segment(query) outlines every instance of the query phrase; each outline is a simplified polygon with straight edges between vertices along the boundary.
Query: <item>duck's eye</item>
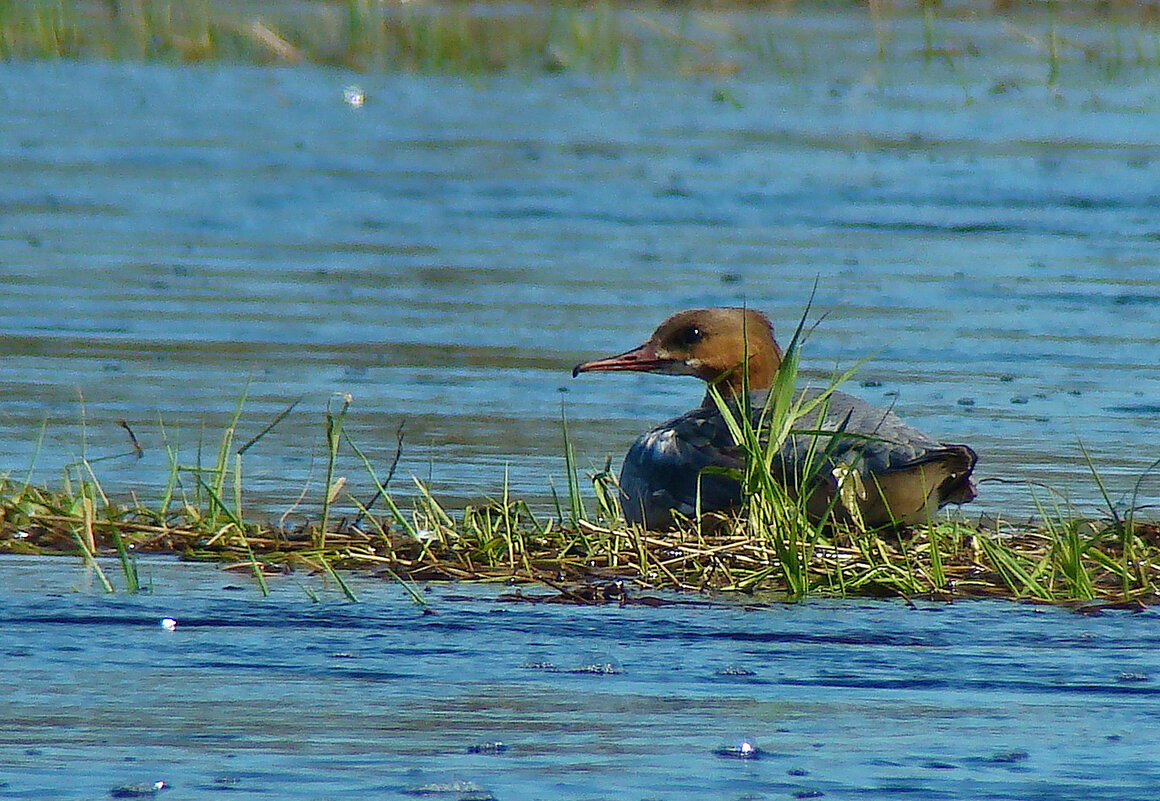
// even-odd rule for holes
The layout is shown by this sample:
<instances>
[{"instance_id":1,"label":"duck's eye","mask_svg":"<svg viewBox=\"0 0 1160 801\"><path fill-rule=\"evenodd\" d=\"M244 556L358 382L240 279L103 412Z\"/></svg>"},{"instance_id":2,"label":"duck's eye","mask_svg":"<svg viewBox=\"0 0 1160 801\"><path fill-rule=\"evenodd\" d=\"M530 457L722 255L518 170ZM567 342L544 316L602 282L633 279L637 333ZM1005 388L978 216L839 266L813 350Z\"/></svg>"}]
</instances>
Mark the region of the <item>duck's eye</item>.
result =
<instances>
[{"instance_id":1,"label":"duck's eye","mask_svg":"<svg viewBox=\"0 0 1160 801\"><path fill-rule=\"evenodd\" d=\"M690 326L682 331L679 336L680 340L683 345L689 346L699 342L705 337L703 332L698 326Z\"/></svg>"}]
</instances>

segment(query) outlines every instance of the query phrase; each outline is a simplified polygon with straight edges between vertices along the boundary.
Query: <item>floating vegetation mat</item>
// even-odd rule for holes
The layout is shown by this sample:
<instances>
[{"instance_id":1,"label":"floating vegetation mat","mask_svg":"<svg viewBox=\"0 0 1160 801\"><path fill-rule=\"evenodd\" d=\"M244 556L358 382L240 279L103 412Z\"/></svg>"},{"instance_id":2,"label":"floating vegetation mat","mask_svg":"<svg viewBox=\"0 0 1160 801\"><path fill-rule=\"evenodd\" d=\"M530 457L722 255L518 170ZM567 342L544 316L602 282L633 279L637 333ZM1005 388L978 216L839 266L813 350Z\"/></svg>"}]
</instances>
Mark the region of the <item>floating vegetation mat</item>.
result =
<instances>
[{"instance_id":1,"label":"floating vegetation mat","mask_svg":"<svg viewBox=\"0 0 1160 801\"><path fill-rule=\"evenodd\" d=\"M809 541L780 542L778 532L753 532L743 517L716 517L668 533L578 519L537 519L522 500L467 508L453 517L425 493L407 514L388 498L393 514L337 520L326 530L313 526L292 530L240 521L216 501L203 508L180 505L163 514L134 505L121 506L90 492L92 486L73 492L7 484L0 488L0 554L66 554L94 564L111 592L115 583L136 590L136 554L172 553L184 559L230 563L251 574L264 591L275 576L297 570L327 573L354 599L339 572L358 568L403 581L533 582L553 589L558 600L582 603L624 602L645 589L750 593L793 599L808 596L892 596L933 598L1000 597L1054 603L1143 606L1154 602L1160 593L1160 525L1135 521L1062 520L1030 526L944 522L925 528L870 532L828 528ZM793 591L783 557L791 547L804 566L805 590ZM108 578L109 562L96 556L120 557L120 567Z\"/></svg>"},{"instance_id":2,"label":"floating vegetation mat","mask_svg":"<svg viewBox=\"0 0 1160 801\"><path fill-rule=\"evenodd\" d=\"M118 502L102 488L92 462L83 459L66 466L59 489L0 478L0 554L58 554L79 557L91 566L108 593L117 589L101 556L117 557L123 589L138 592L137 554L173 553L187 560L227 562L249 572L264 595L270 578L300 569L324 573L353 601L358 599L342 576L347 569L367 569L403 583L420 604L416 581L534 582L557 590L560 600L586 603L623 602L641 589L760 594L792 601L814 596L1003 597L1051 603L1146 605L1160 597L1160 526L1136 518L1142 483L1160 464L1158 459L1137 483L1128 510L1116 508L1093 465L1092 475L1107 504L1107 520L1089 520L1037 501L1041 522L1018 526L994 520L987 524L948 520L917 528L865 530L810 516L807 496L794 500L776 483L748 481L781 441L776 435L760 436L747 424L738 445L746 453L742 511L733 515L707 514L672 531L659 532L624 523L615 478L605 469L589 476L592 493L584 492L565 417L562 421L567 490L551 514L536 513L526 501L509 497L506 480L501 498L449 512L417 478L417 492L403 504L388 489L404 449L401 425L393 461L379 472L345 428L352 396L339 392L329 400L324 417L325 488L311 523L293 528L268 524L244 515L244 456L299 405L295 400L257 434L239 446L236 437L247 397L240 397L232 419L214 446L203 440L192 460L184 461L175 442L164 442L171 466L153 502ZM376 493L360 501L339 468L341 454L360 463ZM777 374L777 382L795 386L797 333ZM767 423L799 413L771 402L762 413ZM127 457L141 456L142 448L127 423L122 423L132 447ZM829 389L834 389L849 373L836 376Z\"/></svg>"}]
</instances>

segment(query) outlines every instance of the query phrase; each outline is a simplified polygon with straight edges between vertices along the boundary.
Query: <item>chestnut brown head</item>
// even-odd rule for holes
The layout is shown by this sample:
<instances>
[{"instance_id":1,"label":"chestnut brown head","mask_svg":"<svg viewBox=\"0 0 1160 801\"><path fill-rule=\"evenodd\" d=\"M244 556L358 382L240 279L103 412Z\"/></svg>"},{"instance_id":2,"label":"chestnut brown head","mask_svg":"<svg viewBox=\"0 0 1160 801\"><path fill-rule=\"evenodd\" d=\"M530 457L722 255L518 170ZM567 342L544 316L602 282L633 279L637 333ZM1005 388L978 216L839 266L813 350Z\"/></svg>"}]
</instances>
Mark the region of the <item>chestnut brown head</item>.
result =
<instances>
[{"instance_id":1,"label":"chestnut brown head","mask_svg":"<svg viewBox=\"0 0 1160 801\"><path fill-rule=\"evenodd\" d=\"M745 363L748 358L748 380L750 389L765 389L769 387L781 361L782 353L774 338L772 326L764 315L752 309L734 308L712 308L680 311L667 318L643 345L619 355L577 365L572 373L607 371L633 371L695 376L707 382L718 382L740 392L745 378Z\"/></svg>"}]
</instances>

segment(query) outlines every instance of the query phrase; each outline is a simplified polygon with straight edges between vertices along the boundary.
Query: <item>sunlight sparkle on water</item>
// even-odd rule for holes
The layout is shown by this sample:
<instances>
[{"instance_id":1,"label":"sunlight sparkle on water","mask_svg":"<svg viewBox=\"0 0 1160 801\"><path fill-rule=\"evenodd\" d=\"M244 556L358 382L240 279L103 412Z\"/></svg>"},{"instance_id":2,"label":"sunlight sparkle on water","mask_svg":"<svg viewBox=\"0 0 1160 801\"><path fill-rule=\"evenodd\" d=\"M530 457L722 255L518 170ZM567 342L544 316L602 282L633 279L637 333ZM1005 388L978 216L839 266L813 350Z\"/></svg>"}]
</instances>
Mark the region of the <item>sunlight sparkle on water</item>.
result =
<instances>
[{"instance_id":1,"label":"sunlight sparkle on water","mask_svg":"<svg viewBox=\"0 0 1160 801\"><path fill-rule=\"evenodd\" d=\"M349 85L344 88L343 93L345 102L353 108L361 108L365 103L366 98L364 90L360 87L356 85Z\"/></svg>"}]
</instances>

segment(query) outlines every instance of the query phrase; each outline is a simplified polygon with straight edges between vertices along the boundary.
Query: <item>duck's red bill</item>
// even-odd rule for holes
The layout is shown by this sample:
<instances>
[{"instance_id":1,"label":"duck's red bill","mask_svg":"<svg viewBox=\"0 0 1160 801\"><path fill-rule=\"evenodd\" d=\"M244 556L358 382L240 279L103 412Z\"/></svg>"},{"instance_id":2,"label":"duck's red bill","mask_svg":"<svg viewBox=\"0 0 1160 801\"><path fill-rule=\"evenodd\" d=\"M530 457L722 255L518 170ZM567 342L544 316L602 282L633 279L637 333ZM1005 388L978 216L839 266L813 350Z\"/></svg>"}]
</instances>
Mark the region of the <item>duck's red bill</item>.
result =
<instances>
[{"instance_id":1,"label":"duck's red bill","mask_svg":"<svg viewBox=\"0 0 1160 801\"><path fill-rule=\"evenodd\" d=\"M584 372L611 371L654 371L666 369L672 360L662 359L658 357L655 346L650 342L639 347L619 355L580 364L572 370L573 378Z\"/></svg>"}]
</instances>

